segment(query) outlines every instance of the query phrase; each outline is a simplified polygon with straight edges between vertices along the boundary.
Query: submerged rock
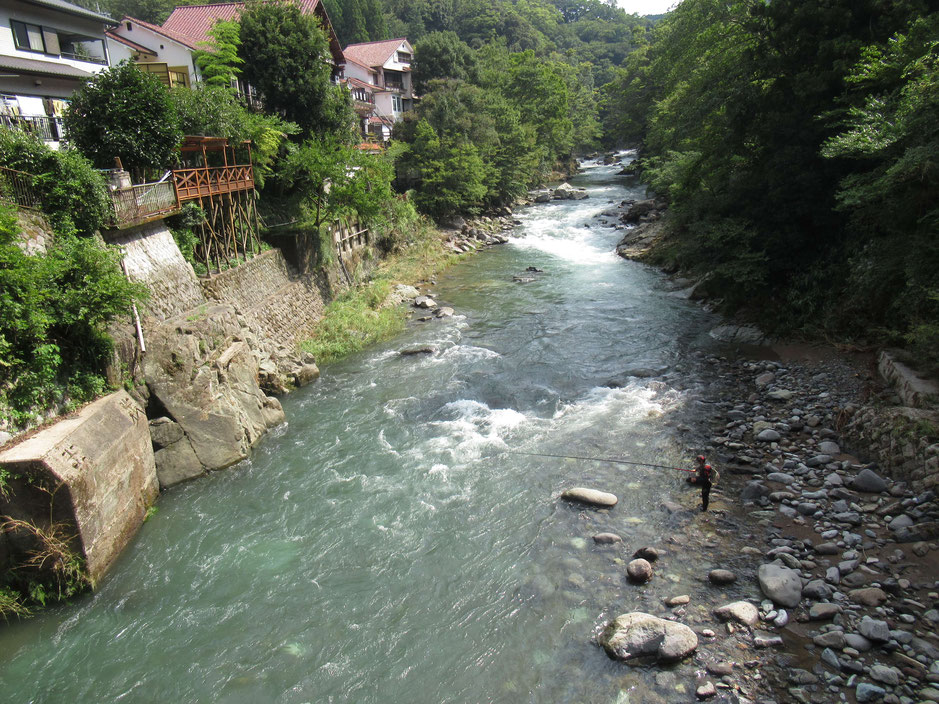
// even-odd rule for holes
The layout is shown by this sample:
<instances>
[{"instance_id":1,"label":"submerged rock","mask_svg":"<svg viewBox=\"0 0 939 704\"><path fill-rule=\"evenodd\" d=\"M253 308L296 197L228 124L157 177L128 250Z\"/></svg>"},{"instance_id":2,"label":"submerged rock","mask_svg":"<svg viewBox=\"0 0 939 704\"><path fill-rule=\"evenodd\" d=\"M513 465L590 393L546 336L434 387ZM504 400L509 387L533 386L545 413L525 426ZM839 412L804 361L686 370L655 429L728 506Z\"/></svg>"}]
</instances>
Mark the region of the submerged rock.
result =
<instances>
[{"instance_id":1,"label":"submerged rock","mask_svg":"<svg viewBox=\"0 0 939 704\"><path fill-rule=\"evenodd\" d=\"M566 490L561 494L561 498L569 501L578 502L598 507L607 508L615 506L619 499L614 494L593 489L581 487L576 487L571 489Z\"/></svg>"},{"instance_id":2,"label":"submerged rock","mask_svg":"<svg viewBox=\"0 0 939 704\"><path fill-rule=\"evenodd\" d=\"M600 533L594 535L593 539L596 544L606 545L607 544L621 543L624 540L619 535L612 533Z\"/></svg>"},{"instance_id":3,"label":"submerged rock","mask_svg":"<svg viewBox=\"0 0 939 704\"><path fill-rule=\"evenodd\" d=\"M626 661L645 656L650 656L661 662L672 662L683 659L695 651L699 641L693 630L686 625L666 620L641 612L634 612L619 616L605 628L599 639L600 643L611 657Z\"/></svg>"}]
</instances>

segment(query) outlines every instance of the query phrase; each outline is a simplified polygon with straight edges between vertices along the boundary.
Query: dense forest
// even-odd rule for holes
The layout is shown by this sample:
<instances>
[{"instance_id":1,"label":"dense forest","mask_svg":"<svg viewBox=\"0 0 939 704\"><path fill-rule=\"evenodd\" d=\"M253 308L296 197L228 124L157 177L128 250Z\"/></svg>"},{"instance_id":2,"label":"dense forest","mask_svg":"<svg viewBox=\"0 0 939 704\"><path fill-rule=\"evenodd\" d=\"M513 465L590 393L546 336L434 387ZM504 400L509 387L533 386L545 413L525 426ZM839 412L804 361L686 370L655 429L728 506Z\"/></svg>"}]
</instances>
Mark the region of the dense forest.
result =
<instances>
[{"instance_id":1,"label":"dense forest","mask_svg":"<svg viewBox=\"0 0 939 704\"><path fill-rule=\"evenodd\" d=\"M656 27L648 45L633 53L604 91L606 139L642 147L644 178L671 202L669 219L672 236L661 260L708 276L708 289L731 310L745 309L765 327L912 345L922 359L939 360L939 71L939 18L935 3L836 0L808 4L794 0L685 0Z\"/></svg>"}]
</instances>

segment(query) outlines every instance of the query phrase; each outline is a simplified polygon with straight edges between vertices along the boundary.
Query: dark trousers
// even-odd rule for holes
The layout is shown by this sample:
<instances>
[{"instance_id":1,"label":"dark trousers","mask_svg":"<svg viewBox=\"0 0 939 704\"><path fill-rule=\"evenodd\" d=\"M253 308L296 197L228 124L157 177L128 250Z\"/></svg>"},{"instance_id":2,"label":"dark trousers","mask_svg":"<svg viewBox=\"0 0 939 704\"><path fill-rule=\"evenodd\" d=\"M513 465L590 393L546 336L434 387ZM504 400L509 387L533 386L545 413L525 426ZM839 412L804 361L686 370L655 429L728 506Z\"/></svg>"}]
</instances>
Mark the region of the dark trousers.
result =
<instances>
[{"instance_id":1,"label":"dark trousers","mask_svg":"<svg viewBox=\"0 0 939 704\"><path fill-rule=\"evenodd\" d=\"M709 503L709 495L711 488L712 484L709 482L701 483L703 511L707 511Z\"/></svg>"}]
</instances>

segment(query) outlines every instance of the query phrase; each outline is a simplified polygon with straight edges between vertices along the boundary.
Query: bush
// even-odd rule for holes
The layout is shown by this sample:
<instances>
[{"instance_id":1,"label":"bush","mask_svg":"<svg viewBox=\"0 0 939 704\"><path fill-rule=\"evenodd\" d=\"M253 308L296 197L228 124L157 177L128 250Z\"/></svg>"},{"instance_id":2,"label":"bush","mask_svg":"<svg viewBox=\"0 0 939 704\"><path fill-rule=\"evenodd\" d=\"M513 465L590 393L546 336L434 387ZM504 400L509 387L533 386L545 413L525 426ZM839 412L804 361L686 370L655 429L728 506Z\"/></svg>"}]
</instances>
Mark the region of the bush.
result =
<instances>
[{"instance_id":1,"label":"bush","mask_svg":"<svg viewBox=\"0 0 939 704\"><path fill-rule=\"evenodd\" d=\"M18 245L19 230L14 211L8 206L0 203L0 419L22 427L59 402L64 394L71 404L86 402L106 389L102 372L112 349L112 342L106 331L106 326L120 315L128 313L133 302L146 296L146 288L127 280L119 269L119 253L93 238L80 238L70 234L59 234L45 255L27 256Z\"/></svg>"},{"instance_id":2,"label":"bush","mask_svg":"<svg viewBox=\"0 0 939 704\"><path fill-rule=\"evenodd\" d=\"M74 93L64 119L68 139L98 168L112 168L115 157L120 157L124 167L140 176L146 169L165 169L175 162L177 148L182 134L179 128L179 120L167 90L156 77L138 70L132 62L125 61L97 74Z\"/></svg>"},{"instance_id":3,"label":"bush","mask_svg":"<svg viewBox=\"0 0 939 704\"><path fill-rule=\"evenodd\" d=\"M64 233L92 234L100 227L109 214L111 205L104 178L83 156L73 149L52 150L36 137L16 130L0 130L0 165L35 175L34 186L42 201L42 209L49 217L54 228Z\"/></svg>"}]
</instances>

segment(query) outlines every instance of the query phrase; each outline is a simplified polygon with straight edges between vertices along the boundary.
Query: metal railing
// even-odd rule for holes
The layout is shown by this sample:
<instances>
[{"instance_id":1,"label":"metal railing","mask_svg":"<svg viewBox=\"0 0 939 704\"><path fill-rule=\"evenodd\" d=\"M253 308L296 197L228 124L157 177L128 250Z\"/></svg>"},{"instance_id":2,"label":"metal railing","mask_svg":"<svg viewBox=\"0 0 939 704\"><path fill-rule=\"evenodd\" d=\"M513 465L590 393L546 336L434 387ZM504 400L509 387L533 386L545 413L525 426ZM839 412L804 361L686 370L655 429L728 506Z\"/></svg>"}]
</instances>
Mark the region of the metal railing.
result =
<instances>
[{"instance_id":1,"label":"metal railing","mask_svg":"<svg viewBox=\"0 0 939 704\"><path fill-rule=\"evenodd\" d=\"M5 200L23 208L36 209L41 208L41 199L34 185L35 176L33 174L2 167L0 167L0 199Z\"/></svg>"},{"instance_id":2,"label":"metal railing","mask_svg":"<svg viewBox=\"0 0 939 704\"><path fill-rule=\"evenodd\" d=\"M179 203L172 181L134 185L128 188L120 189L110 192L114 209L114 222L119 225L158 215L175 211L179 209Z\"/></svg>"},{"instance_id":3,"label":"metal railing","mask_svg":"<svg viewBox=\"0 0 939 704\"><path fill-rule=\"evenodd\" d=\"M0 115L0 126L9 129L17 129L34 135L45 141L60 141L65 135L62 118L58 117L38 116L28 116Z\"/></svg>"}]
</instances>

